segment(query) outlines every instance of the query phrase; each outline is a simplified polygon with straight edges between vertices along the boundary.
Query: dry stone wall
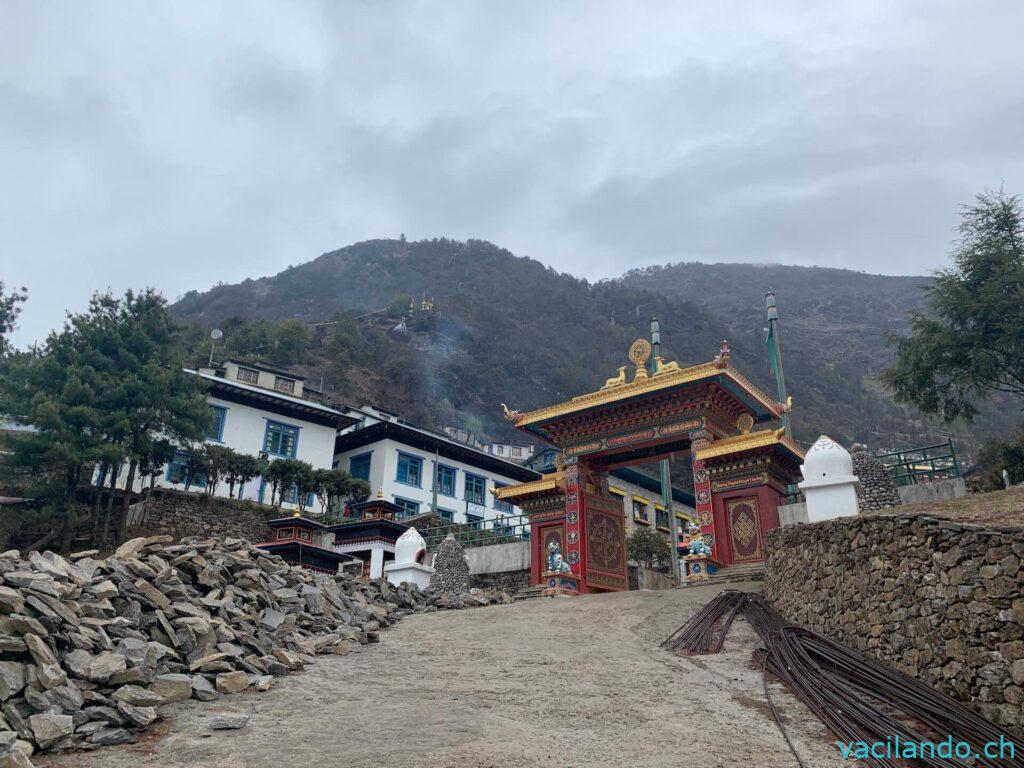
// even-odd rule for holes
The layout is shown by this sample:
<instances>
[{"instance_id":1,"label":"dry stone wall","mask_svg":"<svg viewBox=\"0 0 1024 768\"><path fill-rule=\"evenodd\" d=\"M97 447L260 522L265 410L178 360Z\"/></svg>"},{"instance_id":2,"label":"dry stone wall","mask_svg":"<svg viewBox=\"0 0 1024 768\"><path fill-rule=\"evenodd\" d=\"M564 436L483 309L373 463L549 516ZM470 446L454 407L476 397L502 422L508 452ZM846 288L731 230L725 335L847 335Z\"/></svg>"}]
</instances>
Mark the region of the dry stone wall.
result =
<instances>
[{"instance_id":1,"label":"dry stone wall","mask_svg":"<svg viewBox=\"0 0 1024 768\"><path fill-rule=\"evenodd\" d=\"M1024 735L1024 568L1024 529L987 529L924 516L874 515L839 519L769 531L765 595L788 620L870 653L966 703L994 721Z\"/></svg>"},{"instance_id":2,"label":"dry stone wall","mask_svg":"<svg viewBox=\"0 0 1024 768\"><path fill-rule=\"evenodd\" d=\"M176 540L188 536L227 538L243 538L255 543L272 540L272 531L266 524L267 519L285 516L291 513L249 503L216 498L207 498L200 494L171 491L156 491L142 502L133 516L129 532L131 536L169 535Z\"/></svg>"}]
</instances>

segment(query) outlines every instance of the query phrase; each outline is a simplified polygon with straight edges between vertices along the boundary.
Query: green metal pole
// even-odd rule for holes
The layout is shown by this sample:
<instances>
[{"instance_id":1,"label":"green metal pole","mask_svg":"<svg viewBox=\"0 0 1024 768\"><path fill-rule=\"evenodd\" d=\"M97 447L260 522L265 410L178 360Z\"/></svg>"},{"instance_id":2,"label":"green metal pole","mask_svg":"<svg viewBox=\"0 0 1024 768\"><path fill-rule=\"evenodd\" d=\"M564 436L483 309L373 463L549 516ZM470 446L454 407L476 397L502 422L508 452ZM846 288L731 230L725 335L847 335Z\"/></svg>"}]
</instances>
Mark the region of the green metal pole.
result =
<instances>
[{"instance_id":1,"label":"green metal pole","mask_svg":"<svg viewBox=\"0 0 1024 768\"><path fill-rule=\"evenodd\" d=\"M659 473L663 502L669 518L670 546L670 557L673 580L678 583L680 576L678 548L678 523L672 503L671 480L669 461L663 458L659 463ZM655 317L651 319L651 335L652 353L650 361L650 368L652 375L656 369L656 359L660 354L661 339L660 334L660 325Z\"/></svg>"},{"instance_id":2,"label":"green metal pole","mask_svg":"<svg viewBox=\"0 0 1024 768\"><path fill-rule=\"evenodd\" d=\"M439 454L437 449L435 449L435 457L433 471L433 480L432 495L431 510L432 514L436 515L438 510L438 481L439 465L438 467Z\"/></svg>"},{"instance_id":3,"label":"green metal pole","mask_svg":"<svg viewBox=\"0 0 1024 768\"><path fill-rule=\"evenodd\" d=\"M785 404L788 396L785 383L779 337L778 314L774 291L766 293L767 318L769 323L768 338L772 346L768 351L772 363L772 368L776 383L778 402ZM790 414L784 413L780 419L786 428L787 434L791 434L790 427Z\"/></svg>"}]
</instances>

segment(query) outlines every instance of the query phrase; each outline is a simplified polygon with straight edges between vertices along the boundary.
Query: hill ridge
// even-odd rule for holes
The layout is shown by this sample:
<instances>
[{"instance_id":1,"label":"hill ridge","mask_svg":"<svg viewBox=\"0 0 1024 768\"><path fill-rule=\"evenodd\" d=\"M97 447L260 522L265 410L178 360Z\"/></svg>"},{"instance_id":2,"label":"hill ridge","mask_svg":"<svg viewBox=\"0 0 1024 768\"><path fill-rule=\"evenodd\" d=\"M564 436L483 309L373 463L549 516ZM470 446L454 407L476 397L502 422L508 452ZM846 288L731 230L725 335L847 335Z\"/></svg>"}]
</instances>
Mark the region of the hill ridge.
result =
<instances>
[{"instance_id":1,"label":"hill ridge","mask_svg":"<svg viewBox=\"0 0 1024 768\"><path fill-rule=\"evenodd\" d=\"M331 321L330 330L317 329L303 367L321 377L332 397L371 400L434 428L451 421L486 435L509 435L497 406L501 401L519 409L539 407L599 387L623 362L630 341L647 335L652 315L661 322L665 357L690 365L712 359L723 337L731 341L734 364L765 391L772 391L763 349L764 292L772 288L778 296L787 381L795 399L794 432L805 443L826 432L842 442L860 441L877 447L906 446L941 439L940 433L917 414L892 403L874 379L888 361L885 335L905 328L905 310L923 306L927 276L892 277L828 267L681 262L635 269L615 278L591 282L483 240L435 239L412 241L378 238L348 245L272 275L186 294L172 307L179 318L206 327L296 320L306 323ZM410 333L401 337L389 331L401 312L401 301L424 296L437 302L437 312L409 323ZM984 425L962 433L972 449L986 432ZM784 284L767 285L765 270L777 273Z\"/></svg>"}]
</instances>

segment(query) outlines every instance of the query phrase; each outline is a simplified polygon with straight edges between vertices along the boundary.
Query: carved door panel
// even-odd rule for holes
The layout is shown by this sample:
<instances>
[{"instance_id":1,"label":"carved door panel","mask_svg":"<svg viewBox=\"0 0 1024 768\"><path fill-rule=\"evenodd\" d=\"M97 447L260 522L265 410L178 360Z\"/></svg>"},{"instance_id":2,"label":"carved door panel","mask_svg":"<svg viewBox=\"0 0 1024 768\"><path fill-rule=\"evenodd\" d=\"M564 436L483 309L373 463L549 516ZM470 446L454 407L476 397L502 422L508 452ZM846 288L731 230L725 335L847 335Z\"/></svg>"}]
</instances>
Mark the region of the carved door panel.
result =
<instances>
[{"instance_id":1,"label":"carved door panel","mask_svg":"<svg viewBox=\"0 0 1024 768\"><path fill-rule=\"evenodd\" d=\"M727 519L731 553L733 562L747 562L760 561L764 559L761 528L759 518L757 497L751 497L726 500Z\"/></svg>"},{"instance_id":2,"label":"carved door panel","mask_svg":"<svg viewBox=\"0 0 1024 768\"><path fill-rule=\"evenodd\" d=\"M547 561L549 545L553 542L557 544L564 557L566 551L565 532L565 528L563 524L559 524L542 528L541 532L540 553L542 558L540 572L543 573L548 570L548 565Z\"/></svg>"}]
</instances>

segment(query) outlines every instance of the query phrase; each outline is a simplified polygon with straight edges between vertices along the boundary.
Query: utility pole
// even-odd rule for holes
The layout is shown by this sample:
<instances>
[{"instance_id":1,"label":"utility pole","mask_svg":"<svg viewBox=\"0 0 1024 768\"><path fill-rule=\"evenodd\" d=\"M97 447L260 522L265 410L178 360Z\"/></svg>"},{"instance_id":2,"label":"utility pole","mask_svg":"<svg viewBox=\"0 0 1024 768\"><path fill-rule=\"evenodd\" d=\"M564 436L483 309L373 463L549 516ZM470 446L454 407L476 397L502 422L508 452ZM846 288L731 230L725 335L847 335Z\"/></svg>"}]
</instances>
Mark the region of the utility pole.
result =
<instances>
[{"instance_id":1,"label":"utility pole","mask_svg":"<svg viewBox=\"0 0 1024 768\"><path fill-rule=\"evenodd\" d=\"M659 471L663 502L669 519L670 551L670 557L673 580L678 583L680 576L678 548L678 523L672 503L672 493L669 461L663 458L659 463ZM660 325L655 316L651 321L650 327L652 351L650 366L652 375L656 371L657 359L660 355L661 340L660 333Z\"/></svg>"},{"instance_id":2,"label":"utility pole","mask_svg":"<svg viewBox=\"0 0 1024 768\"><path fill-rule=\"evenodd\" d=\"M774 292L765 293L768 324L765 341L769 367L775 379L778 403L786 404L788 397L785 382L781 355L777 305ZM781 420L787 434L791 434L789 413L783 413Z\"/></svg>"}]
</instances>

